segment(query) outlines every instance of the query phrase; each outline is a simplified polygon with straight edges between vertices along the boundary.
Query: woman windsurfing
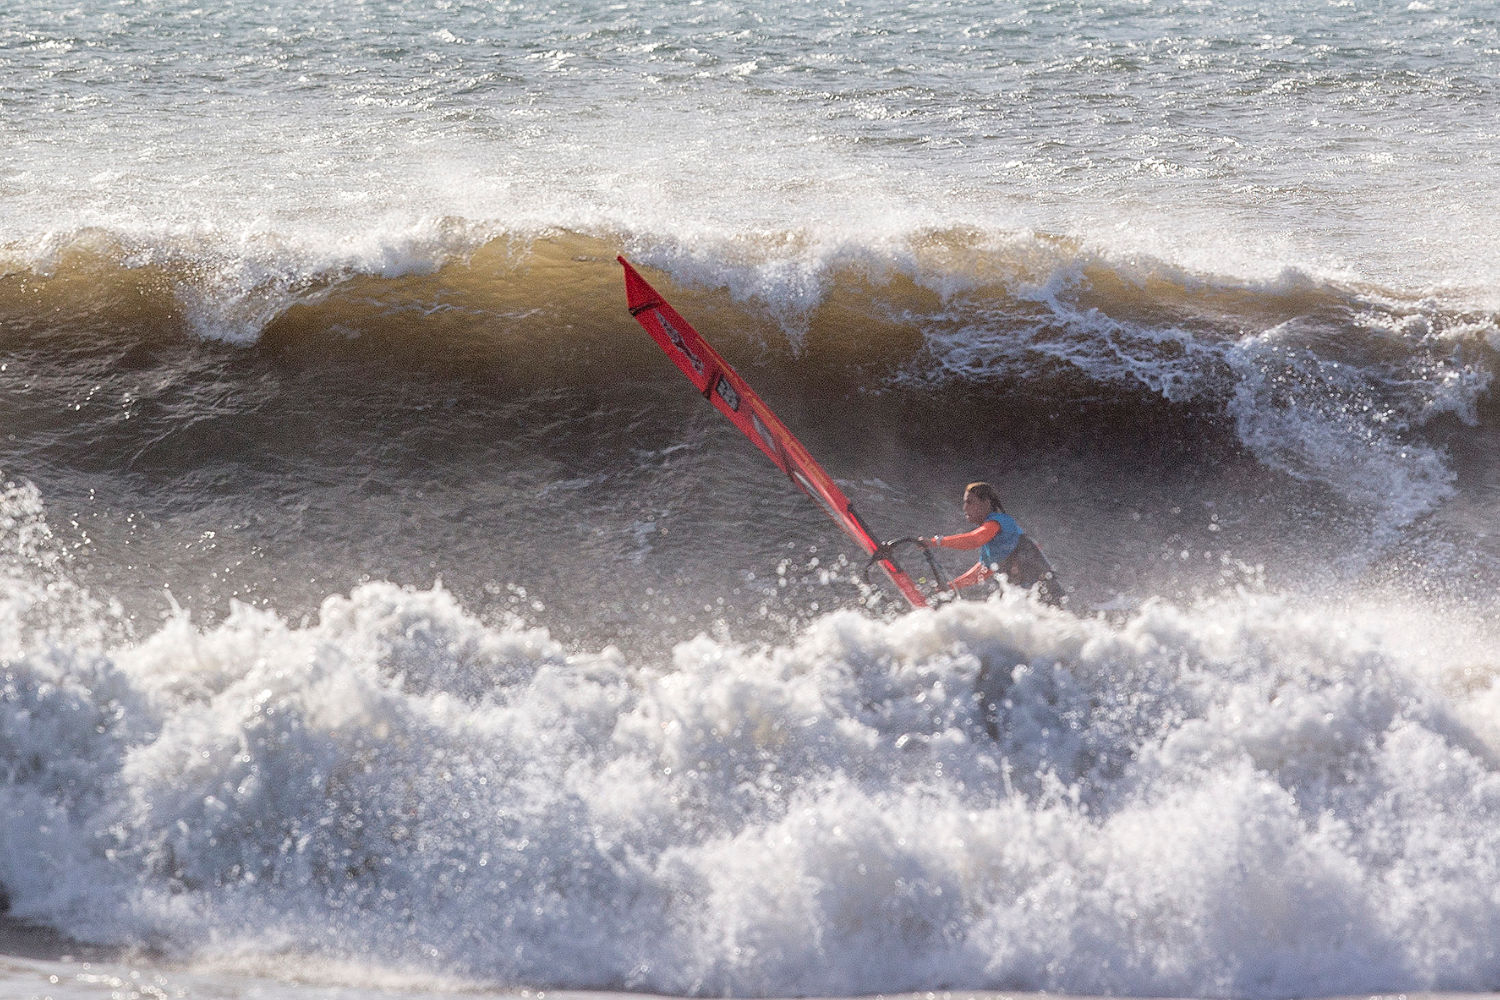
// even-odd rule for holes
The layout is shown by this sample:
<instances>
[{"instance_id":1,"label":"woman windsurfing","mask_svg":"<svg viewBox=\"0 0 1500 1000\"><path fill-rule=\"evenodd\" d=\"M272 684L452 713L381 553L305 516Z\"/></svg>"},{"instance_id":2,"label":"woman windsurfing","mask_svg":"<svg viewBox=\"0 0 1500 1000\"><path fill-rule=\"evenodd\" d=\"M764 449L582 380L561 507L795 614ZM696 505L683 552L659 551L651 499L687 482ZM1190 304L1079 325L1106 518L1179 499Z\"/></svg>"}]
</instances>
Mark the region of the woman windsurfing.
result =
<instances>
[{"instance_id":1,"label":"woman windsurfing","mask_svg":"<svg viewBox=\"0 0 1500 1000\"><path fill-rule=\"evenodd\" d=\"M1005 513L995 489L988 482L974 482L966 487L963 500L964 516L977 527L968 532L956 535L923 537L918 540L924 547L979 551L979 562L950 582L949 586L955 590L973 585L997 575L1007 584L1027 589L1035 588L1039 598L1049 605L1062 607L1066 596L1043 552L1022 530L1013 517Z\"/></svg>"}]
</instances>

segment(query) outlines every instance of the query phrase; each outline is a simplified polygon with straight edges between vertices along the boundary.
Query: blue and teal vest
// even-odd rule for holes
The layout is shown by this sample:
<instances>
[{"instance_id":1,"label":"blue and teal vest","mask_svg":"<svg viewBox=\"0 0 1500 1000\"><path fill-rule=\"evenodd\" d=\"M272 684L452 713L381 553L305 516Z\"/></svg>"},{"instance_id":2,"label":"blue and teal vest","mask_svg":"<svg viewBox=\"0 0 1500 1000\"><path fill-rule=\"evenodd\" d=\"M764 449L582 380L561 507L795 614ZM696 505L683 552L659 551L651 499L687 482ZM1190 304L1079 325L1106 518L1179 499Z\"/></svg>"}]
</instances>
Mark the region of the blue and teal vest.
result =
<instances>
[{"instance_id":1,"label":"blue and teal vest","mask_svg":"<svg viewBox=\"0 0 1500 1000\"><path fill-rule=\"evenodd\" d=\"M984 566L995 568L1002 564L1015 550L1023 533L1017 522L1007 514L1000 512L991 512L985 520L997 522L1000 526L999 532L980 549L980 561Z\"/></svg>"}]
</instances>

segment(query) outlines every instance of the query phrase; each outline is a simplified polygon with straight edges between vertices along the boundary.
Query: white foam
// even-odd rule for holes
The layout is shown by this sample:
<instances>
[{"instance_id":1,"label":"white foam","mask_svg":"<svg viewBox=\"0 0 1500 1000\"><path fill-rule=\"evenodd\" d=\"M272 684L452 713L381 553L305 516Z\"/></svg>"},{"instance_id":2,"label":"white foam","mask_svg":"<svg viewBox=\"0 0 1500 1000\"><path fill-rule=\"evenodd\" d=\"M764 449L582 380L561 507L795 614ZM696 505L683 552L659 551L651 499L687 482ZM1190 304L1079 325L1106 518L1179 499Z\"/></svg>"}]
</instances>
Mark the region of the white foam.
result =
<instances>
[{"instance_id":1,"label":"white foam","mask_svg":"<svg viewBox=\"0 0 1500 1000\"><path fill-rule=\"evenodd\" d=\"M96 940L148 942L185 961L258 970L290 950L329 975L351 960L405 975L429 968L470 981L691 992L851 994L944 986L1142 995L1240 995L1486 988L1500 921L1496 704L1500 670L1481 626L1448 627L1434 649L1432 618L1241 593L1189 608L1151 602L1118 624L1073 618L1013 597L877 621L849 611L826 615L788 644L761 649L703 637L676 647L669 663L628 663L614 650L569 654L534 626L484 626L444 592L372 584L326 602L317 620L298 627L243 606L211 629L179 616L139 643L36 647L6 660L0 875L17 914ZM993 702L998 739L988 733L975 688Z\"/></svg>"}]
</instances>

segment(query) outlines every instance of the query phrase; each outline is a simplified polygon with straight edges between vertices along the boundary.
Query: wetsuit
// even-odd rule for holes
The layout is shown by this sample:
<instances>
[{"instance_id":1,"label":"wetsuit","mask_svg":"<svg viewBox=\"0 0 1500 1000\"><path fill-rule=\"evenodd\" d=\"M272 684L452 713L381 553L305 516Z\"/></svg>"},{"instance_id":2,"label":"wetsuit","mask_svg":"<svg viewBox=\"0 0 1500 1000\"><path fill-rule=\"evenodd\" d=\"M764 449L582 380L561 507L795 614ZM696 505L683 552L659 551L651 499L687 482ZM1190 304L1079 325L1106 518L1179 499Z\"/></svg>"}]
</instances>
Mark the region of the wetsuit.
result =
<instances>
[{"instance_id":1,"label":"wetsuit","mask_svg":"<svg viewBox=\"0 0 1500 1000\"><path fill-rule=\"evenodd\" d=\"M1014 519L1003 512L990 512L983 523L970 532L949 536L934 536L933 542L943 548L980 550L979 563L950 582L954 588L962 588L984 580L998 573L1010 584L1024 588L1037 587L1039 596L1048 604L1061 605L1064 595L1053 570L1038 546L1027 537Z\"/></svg>"}]
</instances>

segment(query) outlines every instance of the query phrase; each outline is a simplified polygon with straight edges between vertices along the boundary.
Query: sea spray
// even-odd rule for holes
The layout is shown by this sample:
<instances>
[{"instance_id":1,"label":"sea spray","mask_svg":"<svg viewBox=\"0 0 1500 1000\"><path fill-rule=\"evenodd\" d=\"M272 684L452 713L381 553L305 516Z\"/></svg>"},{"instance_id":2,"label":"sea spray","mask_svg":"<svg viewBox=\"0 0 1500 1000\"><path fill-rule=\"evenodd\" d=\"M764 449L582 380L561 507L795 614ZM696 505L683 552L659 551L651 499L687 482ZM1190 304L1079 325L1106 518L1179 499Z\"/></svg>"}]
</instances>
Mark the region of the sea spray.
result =
<instances>
[{"instance_id":1,"label":"sea spray","mask_svg":"<svg viewBox=\"0 0 1500 1000\"><path fill-rule=\"evenodd\" d=\"M822 617L786 646L756 648L699 637L658 663L624 661L617 652L566 653L535 627L484 627L443 592L378 585L328 599L317 620L298 627L245 607L210 629L178 617L139 644L7 663L7 884L16 912L100 941L150 943L185 959L297 948L315 962L365 953L400 968L439 967L483 980L712 993L858 992L926 986L1257 996L1384 989L1482 989L1494 971L1500 856L1492 831L1500 810L1493 738L1463 720L1493 698L1496 676L1478 634L1431 662L1406 623L1249 592L1186 608L1156 602L1121 620L1082 619L1011 597L878 621L847 610ZM21 766L46 747L46 769Z\"/></svg>"},{"instance_id":2,"label":"sea spray","mask_svg":"<svg viewBox=\"0 0 1500 1000\"><path fill-rule=\"evenodd\" d=\"M209 993L299 991L243 972L348 990L586 986L721 995L987 988L1250 997L1496 987L1496 845L1496 348L1496 181L1496 23L1485 4L944 6L435 5L431 8L17 2L0 17L7 157L0 170L0 505L0 878L15 913L75 939L148 946ZM1075 602L1066 615L985 594L919 615L873 584L821 514L681 383L625 312L615 256L623 252L706 334L828 468L882 538L961 530L961 485L986 478L1056 567ZM170 991L133 970L75 982L77 990ZM12 992L67 993L71 972L56 962Z\"/></svg>"}]
</instances>

